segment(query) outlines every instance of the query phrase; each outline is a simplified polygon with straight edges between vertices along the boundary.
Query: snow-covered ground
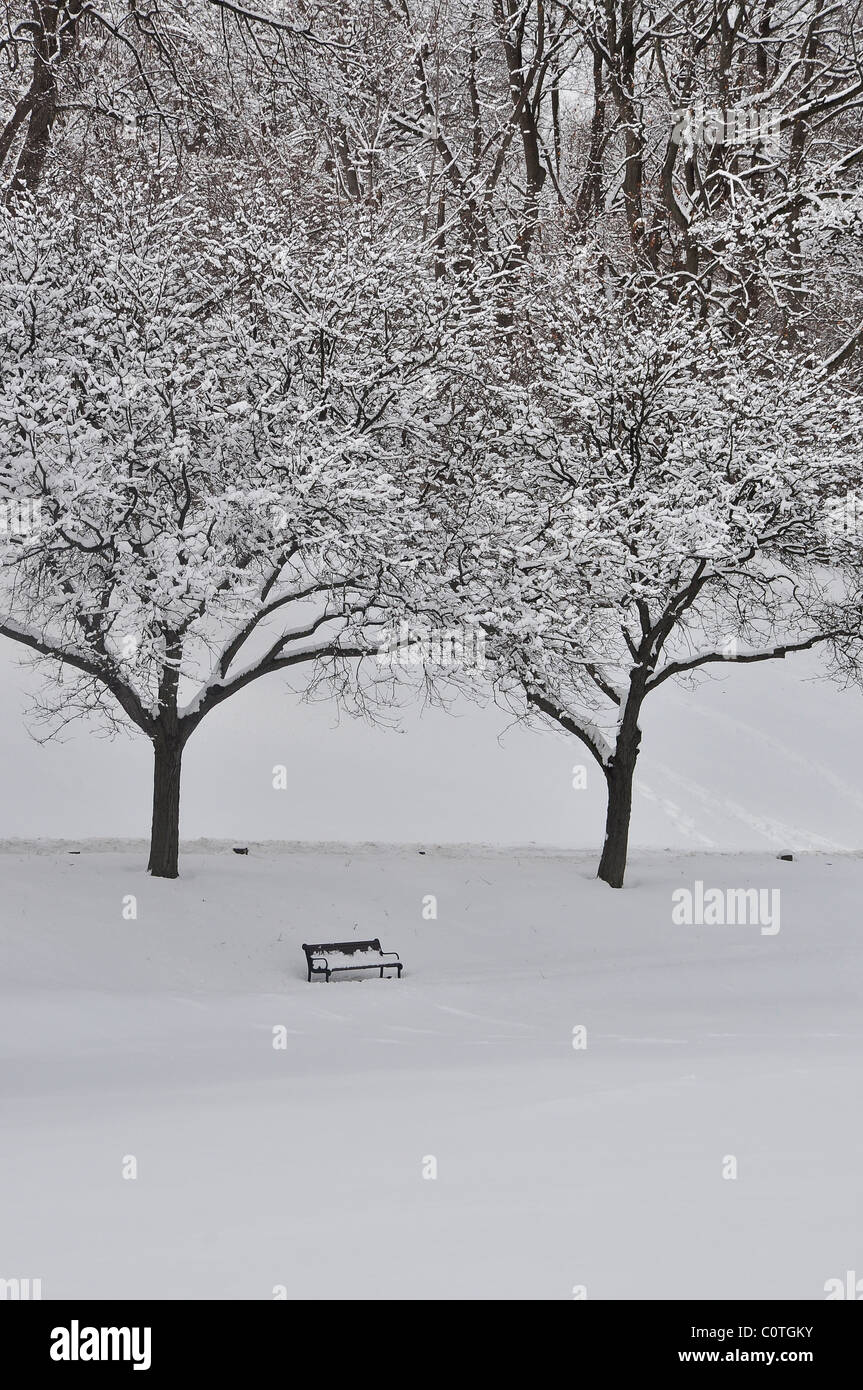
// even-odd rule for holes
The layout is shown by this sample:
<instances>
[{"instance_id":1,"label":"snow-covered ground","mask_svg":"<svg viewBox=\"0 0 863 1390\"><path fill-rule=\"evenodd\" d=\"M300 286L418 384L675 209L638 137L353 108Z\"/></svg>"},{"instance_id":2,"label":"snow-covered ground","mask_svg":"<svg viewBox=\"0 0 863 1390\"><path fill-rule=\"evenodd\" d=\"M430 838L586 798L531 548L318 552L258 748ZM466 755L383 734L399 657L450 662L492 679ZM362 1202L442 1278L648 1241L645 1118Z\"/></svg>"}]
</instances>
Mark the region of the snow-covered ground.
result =
<instances>
[{"instance_id":1,"label":"snow-covered ground","mask_svg":"<svg viewBox=\"0 0 863 1390\"><path fill-rule=\"evenodd\" d=\"M833 852L781 862L772 854L634 854L627 889L617 894L593 880L594 857L557 852L369 846L253 846L245 858L214 842L188 847L178 883L149 880L143 845L6 845L0 853L2 1131L0 1135L0 1278L41 1278L44 1297L271 1298L279 1285L293 1298L570 1298L583 1285L589 1298L823 1298L825 1281L863 1268L860 1193L863 1147L860 1095L863 858ZM698 880L715 887L781 889L781 931L767 936L756 926L674 926L671 893ZM402 982L368 977L307 984L300 942L376 935L406 963ZM128 894L137 897L137 920L123 916ZM422 916L428 894L436 897L437 919Z\"/></svg>"}]
</instances>

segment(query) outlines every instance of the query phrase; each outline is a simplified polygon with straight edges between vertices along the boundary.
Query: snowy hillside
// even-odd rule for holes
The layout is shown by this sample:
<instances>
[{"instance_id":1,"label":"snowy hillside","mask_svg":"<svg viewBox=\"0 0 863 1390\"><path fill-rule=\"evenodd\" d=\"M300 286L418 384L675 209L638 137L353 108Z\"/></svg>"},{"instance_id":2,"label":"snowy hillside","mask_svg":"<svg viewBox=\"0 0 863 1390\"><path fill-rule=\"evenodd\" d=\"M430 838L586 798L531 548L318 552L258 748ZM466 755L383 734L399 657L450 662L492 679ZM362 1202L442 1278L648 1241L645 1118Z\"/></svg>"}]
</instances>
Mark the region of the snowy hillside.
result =
<instances>
[{"instance_id":1,"label":"snowy hillside","mask_svg":"<svg viewBox=\"0 0 863 1390\"><path fill-rule=\"evenodd\" d=\"M182 820L183 836L246 837L279 840L439 840L600 848L605 812L605 786L598 770L588 769L586 789L573 789L573 766L586 760L574 739L515 726L503 711L455 704L454 713L405 711L405 734L336 717L326 704L301 704L276 680L261 683L221 707L190 741L186 754ZM633 844L682 849L854 849L863 847L863 800L860 757L861 695L814 679L818 663L805 653L792 660L726 672L688 692L669 682L647 712L632 826ZM143 835L150 827L153 752L146 739L94 739L86 726L72 724L60 742L37 743L22 734L29 702L38 690L37 677L0 643L0 759L16 794L0 804L0 837ZM281 763L291 768L287 791L273 790L273 767Z\"/></svg>"},{"instance_id":2,"label":"snowy hillside","mask_svg":"<svg viewBox=\"0 0 863 1390\"><path fill-rule=\"evenodd\" d=\"M617 894L594 880L595 859L558 853L365 847L252 847L242 859L218 843L188 848L178 883L148 879L143 845L79 845L80 855L47 844L6 846L0 856L4 895L0 934L0 1039L4 1082L2 1275L42 1279L44 1297L272 1298L274 1289L305 1298L570 1298L583 1285L589 1298L823 1298L825 1281L863 1265L858 1193L863 1144L857 1081L861 1057L861 858L828 853L780 863L774 855L634 855L627 889ZM671 893L698 880L715 887L781 889L781 930L768 936L756 926L674 926ZM300 942L377 936L406 963L404 980L307 982Z\"/></svg>"}]
</instances>

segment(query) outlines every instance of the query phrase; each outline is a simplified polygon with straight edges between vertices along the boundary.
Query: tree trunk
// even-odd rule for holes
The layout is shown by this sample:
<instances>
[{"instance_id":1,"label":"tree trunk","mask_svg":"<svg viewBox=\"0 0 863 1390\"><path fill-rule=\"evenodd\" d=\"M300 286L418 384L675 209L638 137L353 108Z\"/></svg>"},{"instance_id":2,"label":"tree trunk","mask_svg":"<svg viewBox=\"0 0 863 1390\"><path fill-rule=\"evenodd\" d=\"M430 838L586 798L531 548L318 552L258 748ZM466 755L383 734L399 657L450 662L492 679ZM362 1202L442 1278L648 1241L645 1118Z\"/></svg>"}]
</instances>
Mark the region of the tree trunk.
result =
<instances>
[{"instance_id":1,"label":"tree trunk","mask_svg":"<svg viewBox=\"0 0 863 1390\"><path fill-rule=\"evenodd\" d=\"M156 739L154 743L154 781L151 844L148 872L154 876L174 879L178 876L180 792L183 744L180 740Z\"/></svg>"},{"instance_id":2,"label":"tree trunk","mask_svg":"<svg viewBox=\"0 0 863 1390\"><path fill-rule=\"evenodd\" d=\"M608 799L605 838L597 877L614 888L622 888L626 869L634 776L641 740L641 732L638 722L647 672L643 668L633 683L624 709L613 756L606 770Z\"/></svg>"},{"instance_id":3,"label":"tree trunk","mask_svg":"<svg viewBox=\"0 0 863 1390\"><path fill-rule=\"evenodd\" d=\"M583 225L592 211L598 216L601 212L603 199L602 176L603 172L602 155L605 126L604 59L601 50L597 49L593 64L594 102L585 172L577 197L575 206L576 218Z\"/></svg>"},{"instance_id":4,"label":"tree trunk","mask_svg":"<svg viewBox=\"0 0 863 1390\"><path fill-rule=\"evenodd\" d=\"M59 73L62 65L67 62L76 44L84 0L48 0L32 6L32 20L33 72L30 86L0 138L0 148L4 161L24 118L28 117L25 136L6 195L7 205L13 205L16 197L23 193L35 193L39 186L45 163L51 149L52 133L60 107Z\"/></svg>"},{"instance_id":5,"label":"tree trunk","mask_svg":"<svg viewBox=\"0 0 863 1390\"><path fill-rule=\"evenodd\" d=\"M626 869L635 762L634 757L629 765L622 765L615 756L615 765L607 775L608 797L605 836L597 877L614 888L622 888Z\"/></svg>"}]
</instances>

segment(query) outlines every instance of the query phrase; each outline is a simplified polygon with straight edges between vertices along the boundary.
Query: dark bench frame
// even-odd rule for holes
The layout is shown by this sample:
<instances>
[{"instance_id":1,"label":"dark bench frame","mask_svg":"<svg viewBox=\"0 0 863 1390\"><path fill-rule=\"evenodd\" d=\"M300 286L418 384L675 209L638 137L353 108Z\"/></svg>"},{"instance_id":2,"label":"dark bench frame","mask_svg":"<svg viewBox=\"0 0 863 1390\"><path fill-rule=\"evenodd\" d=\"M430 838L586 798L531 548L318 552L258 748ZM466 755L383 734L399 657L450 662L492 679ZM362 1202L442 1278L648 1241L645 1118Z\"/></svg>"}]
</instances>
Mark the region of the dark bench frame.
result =
<instances>
[{"instance_id":1,"label":"dark bench frame","mask_svg":"<svg viewBox=\"0 0 863 1390\"><path fill-rule=\"evenodd\" d=\"M397 972L397 979L401 977L403 966L396 952L383 952L379 939L366 941L359 941L311 944L303 943L302 948L306 956L308 970L307 981L311 982L313 975L325 975L328 984L332 974L358 971L379 970L380 978L384 979L384 969L395 968ZM381 958L380 962L372 964L365 964L330 966L326 952L338 952L344 955L375 951ZM394 959L382 959L385 957L393 957Z\"/></svg>"}]
</instances>

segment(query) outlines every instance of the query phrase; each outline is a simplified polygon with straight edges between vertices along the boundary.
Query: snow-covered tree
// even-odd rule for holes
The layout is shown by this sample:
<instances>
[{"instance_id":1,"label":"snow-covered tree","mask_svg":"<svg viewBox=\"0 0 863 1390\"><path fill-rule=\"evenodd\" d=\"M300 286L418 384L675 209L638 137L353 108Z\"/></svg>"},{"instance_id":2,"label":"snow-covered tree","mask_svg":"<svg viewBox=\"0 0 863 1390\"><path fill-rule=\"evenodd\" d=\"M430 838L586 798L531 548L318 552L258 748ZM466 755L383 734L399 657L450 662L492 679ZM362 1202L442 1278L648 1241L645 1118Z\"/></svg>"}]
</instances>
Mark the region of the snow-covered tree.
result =
<instances>
[{"instance_id":1,"label":"snow-covered tree","mask_svg":"<svg viewBox=\"0 0 863 1390\"><path fill-rule=\"evenodd\" d=\"M566 292L556 304L549 286L535 320L521 387L498 368L483 408L509 417L493 449L482 439L457 488L470 527L456 543L458 586L469 597L486 630L491 669L499 690L585 744L606 779L609 805L599 876L614 887L623 885L643 701L670 679L683 680L712 665L759 662L814 647L847 658L860 649L861 615L853 559L830 519L837 500L856 493L863 478L863 411L860 400L804 368L789 354L768 356L756 341L738 339L655 296L620 312L599 294Z\"/></svg>"},{"instance_id":2,"label":"snow-covered tree","mask_svg":"<svg viewBox=\"0 0 863 1390\"><path fill-rule=\"evenodd\" d=\"M436 432L452 418L458 295L435 287L422 263L367 210L342 221L332 208L305 222L268 188L257 195L227 188L214 210L190 195L162 199L137 182L124 189L92 182L89 199L0 219L0 498L22 523L0 530L0 633L45 660L57 675L55 717L95 711L138 727L154 744L155 768L150 871L165 878L177 875L181 762L186 741L210 711L254 680L299 666L315 681L342 681L347 661L375 651L379 636L415 597L415 575L437 546L434 521L419 506L428 475L437 468Z\"/></svg>"},{"instance_id":3,"label":"snow-covered tree","mask_svg":"<svg viewBox=\"0 0 863 1390\"><path fill-rule=\"evenodd\" d=\"M144 7L121 0L87 3L83 0L0 0L0 181L11 204L23 193L35 194L61 170L72 182L84 166L98 169L110 147L146 145L152 162L183 162L190 152L205 150L211 159L233 157L239 166L255 159L255 149L271 138L270 162L282 164L276 148L297 125L289 116L296 79L319 46L334 55L343 51L345 41L327 37L329 4L316 4L310 17L301 5L245 5L239 0L153 0Z\"/></svg>"}]
</instances>

